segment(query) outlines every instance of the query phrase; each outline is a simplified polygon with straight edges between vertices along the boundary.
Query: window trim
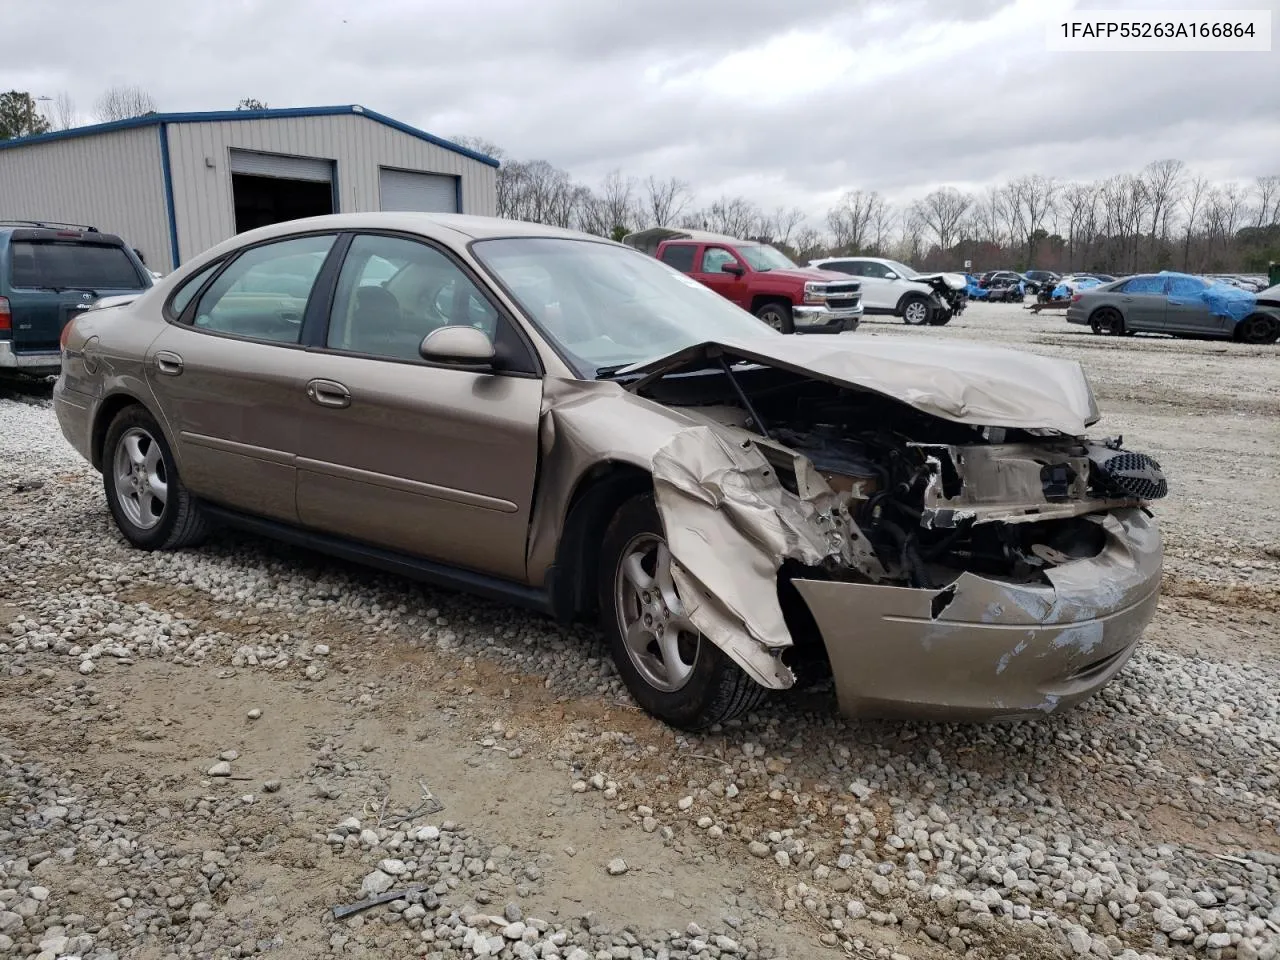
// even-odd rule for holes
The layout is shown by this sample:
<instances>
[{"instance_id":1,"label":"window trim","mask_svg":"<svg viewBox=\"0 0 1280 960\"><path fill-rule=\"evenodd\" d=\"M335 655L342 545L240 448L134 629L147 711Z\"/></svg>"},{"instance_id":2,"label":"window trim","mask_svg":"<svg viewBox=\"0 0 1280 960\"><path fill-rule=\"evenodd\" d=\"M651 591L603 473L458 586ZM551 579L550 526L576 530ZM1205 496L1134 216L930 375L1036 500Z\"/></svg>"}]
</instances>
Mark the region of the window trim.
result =
<instances>
[{"instance_id":1,"label":"window trim","mask_svg":"<svg viewBox=\"0 0 1280 960\"><path fill-rule=\"evenodd\" d=\"M184 290L189 283L211 266L215 268L211 274L199 285L188 304L198 299L207 287L219 274L226 257L215 258L195 269L184 277L167 296L162 306L162 312L167 322L180 323L181 312L174 313L173 303L180 292Z\"/></svg>"},{"instance_id":2,"label":"window trim","mask_svg":"<svg viewBox=\"0 0 1280 960\"><path fill-rule=\"evenodd\" d=\"M307 326L318 290L320 280L340 245L345 232L329 229L282 235L244 246L226 255L220 268L209 277L189 303L179 318L173 323L200 334L245 342L269 345L286 349L307 350L305 342ZM318 236L332 236L334 240L314 281L305 308L298 342L292 343L246 336L241 334L194 327L195 313L202 297L213 284L235 263L249 251L279 243Z\"/></svg>"},{"instance_id":3,"label":"window trim","mask_svg":"<svg viewBox=\"0 0 1280 960\"><path fill-rule=\"evenodd\" d=\"M490 369L488 375L540 379L545 376L545 367L538 352L521 323L517 322L494 296L493 291L480 274L439 241L424 235L389 229L353 229L345 233L341 260L334 265L330 285L326 292L323 315L315 320L314 343L305 347L311 352L429 368L459 371L465 369L456 364L429 361L423 358L398 358L328 347L327 338L340 274L351 245L361 236L379 236L419 243L438 252L461 272L495 311L499 324L504 322L514 332L516 341L522 349L524 365L530 369ZM304 322L304 340L312 304L309 300ZM330 266L327 262L321 274Z\"/></svg>"}]
</instances>

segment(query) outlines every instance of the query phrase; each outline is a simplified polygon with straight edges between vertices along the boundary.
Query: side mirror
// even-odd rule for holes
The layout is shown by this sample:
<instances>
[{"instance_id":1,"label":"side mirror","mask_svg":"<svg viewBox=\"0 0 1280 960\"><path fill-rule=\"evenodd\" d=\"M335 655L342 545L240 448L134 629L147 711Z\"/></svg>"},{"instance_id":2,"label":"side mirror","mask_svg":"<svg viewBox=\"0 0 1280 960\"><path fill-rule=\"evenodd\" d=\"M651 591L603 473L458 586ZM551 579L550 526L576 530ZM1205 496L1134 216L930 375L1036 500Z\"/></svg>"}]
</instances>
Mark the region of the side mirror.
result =
<instances>
[{"instance_id":1,"label":"side mirror","mask_svg":"<svg viewBox=\"0 0 1280 960\"><path fill-rule=\"evenodd\" d=\"M423 359L432 362L487 368L492 364L495 354L494 344L484 332L472 326L452 325L434 330L423 339L419 352Z\"/></svg>"},{"instance_id":2,"label":"side mirror","mask_svg":"<svg viewBox=\"0 0 1280 960\"><path fill-rule=\"evenodd\" d=\"M730 262L722 265L720 272L738 277L743 276L745 272L743 267L739 264L735 262Z\"/></svg>"},{"instance_id":3,"label":"side mirror","mask_svg":"<svg viewBox=\"0 0 1280 960\"><path fill-rule=\"evenodd\" d=\"M890 271L885 274L885 279L890 280L894 280L898 279L898 275L894 271Z\"/></svg>"}]
</instances>

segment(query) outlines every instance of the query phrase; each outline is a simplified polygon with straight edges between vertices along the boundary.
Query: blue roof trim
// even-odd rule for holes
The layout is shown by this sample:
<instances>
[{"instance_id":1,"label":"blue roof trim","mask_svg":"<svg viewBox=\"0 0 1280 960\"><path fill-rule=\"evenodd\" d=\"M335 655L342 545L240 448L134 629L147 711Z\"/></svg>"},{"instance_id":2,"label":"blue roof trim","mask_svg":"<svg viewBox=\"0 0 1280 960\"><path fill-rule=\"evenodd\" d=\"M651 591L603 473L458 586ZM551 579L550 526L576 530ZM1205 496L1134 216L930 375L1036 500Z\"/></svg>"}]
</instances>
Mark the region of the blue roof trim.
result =
<instances>
[{"instance_id":1,"label":"blue roof trim","mask_svg":"<svg viewBox=\"0 0 1280 960\"><path fill-rule=\"evenodd\" d=\"M0 150L137 128L177 123L214 122L347 115L363 116L406 134L496 168L501 165L498 160L431 134L359 105L350 104L329 106L254 110L241 110L155 114L1 141Z\"/></svg>"}]
</instances>

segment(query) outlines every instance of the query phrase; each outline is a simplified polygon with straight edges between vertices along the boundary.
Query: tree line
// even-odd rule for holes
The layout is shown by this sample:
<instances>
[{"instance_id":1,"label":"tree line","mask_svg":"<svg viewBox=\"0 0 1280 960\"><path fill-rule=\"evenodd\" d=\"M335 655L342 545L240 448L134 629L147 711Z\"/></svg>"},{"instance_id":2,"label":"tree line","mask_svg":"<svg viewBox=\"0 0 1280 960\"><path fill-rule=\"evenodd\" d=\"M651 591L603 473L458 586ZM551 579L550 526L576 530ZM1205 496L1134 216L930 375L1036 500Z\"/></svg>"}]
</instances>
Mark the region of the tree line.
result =
<instances>
[{"instance_id":1,"label":"tree line","mask_svg":"<svg viewBox=\"0 0 1280 960\"><path fill-rule=\"evenodd\" d=\"M895 257L926 269L959 269L970 260L976 269L999 268L1121 272L1168 269L1208 272L1265 271L1270 261L1280 260L1280 175L1259 177L1251 184L1209 182L1178 160L1158 160L1137 171L1088 182L1066 181L1041 175L1025 175L974 194L944 185L908 203L892 203L877 191L848 190L818 223L797 206L765 210L745 196L722 196L701 205L689 183L674 177L634 177L615 169L594 190L546 160L519 160L482 138L460 136L455 141L502 161L497 174L497 215L570 228L619 239L632 231L655 226L700 229L775 244L801 262L823 256L866 255Z\"/></svg>"},{"instance_id":2,"label":"tree line","mask_svg":"<svg viewBox=\"0 0 1280 960\"><path fill-rule=\"evenodd\" d=\"M73 98L65 90L52 97L34 97L29 92L13 90L0 93L0 140L22 137L65 130L91 122L111 122L157 113L157 105L151 94L138 87L125 85L108 88L96 99L87 118L81 115ZM267 110L267 103L247 96L239 101L236 110Z\"/></svg>"}]
</instances>

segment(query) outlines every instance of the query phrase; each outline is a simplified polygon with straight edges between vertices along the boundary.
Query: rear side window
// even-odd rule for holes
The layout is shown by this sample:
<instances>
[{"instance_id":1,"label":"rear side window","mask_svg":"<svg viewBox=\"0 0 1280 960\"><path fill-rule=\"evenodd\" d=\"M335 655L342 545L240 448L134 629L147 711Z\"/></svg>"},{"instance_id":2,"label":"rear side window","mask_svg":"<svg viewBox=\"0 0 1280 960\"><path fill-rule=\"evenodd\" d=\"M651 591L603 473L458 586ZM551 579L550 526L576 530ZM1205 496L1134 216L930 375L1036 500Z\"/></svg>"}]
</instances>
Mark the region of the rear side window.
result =
<instances>
[{"instance_id":1,"label":"rear side window","mask_svg":"<svg viewBox=\"0 0 1280 960\"><path fill-rule=\"evenodd\" d=\"M246 250L205 290L198 300L193 325L197 328L237 336L280 343L299 343L303 317L312 287L335 240L333 234L278 241Z\"/></svg>"},{"instance_id":2,"label":"rear side window","mask_svg":"<svg viewBox=\"0 0 1280 960\"><path fill-rule=\"evenodd\" d=\"M91 290L110 289L136 290L144 287L142 277L122 247L110 245L61 241L14 241L11 245L11 284L17 288L82 288Z\"/></svg>"},{"instance_id":3,"label":"rear side window","mask_svg":"<svg viewBox=\"0 0 1280 960\"><path fill-rule=\"evenodd\" d=\"M208 278L221 266L221 261L216 261L185 282L173 296L170 302L170 311L173 317L180 317L192 299L198 292Z\"/></svg>"},{"instance_id":4,"label":"rear side window","mask_svg":"<svg viewBox=\"0 0 1280 960\"><path fill-rule=\"evenodd\" d=\"M696 246L689 244L677 244L664 247L659 258L665 263L683 273L689 273L693 271L694 257Z\"/></svg>"},{"instance_id":5,"label":"rear side window","mask_svg":"<svg viewBox=\"0 0 1280 960\"><path fill-rule=\"evenodd\" d=\"M859 263L852 261L832 261L818 265L819 269L843 273L849 275L856 276L861 275L861 267Z\"/></svg>"},{"instance_id":6,"label":"rear side window","mask_svg":"<svg viewBox=\"0 0 1280 960\"><path fill-rule=\"evenodd\" d=\"M1165 278L1157 276L1141 276L1130 279L1123 285L1122 292L1136 294L1160 294L1164 293Z\"/></svg>"}]
</instances>

